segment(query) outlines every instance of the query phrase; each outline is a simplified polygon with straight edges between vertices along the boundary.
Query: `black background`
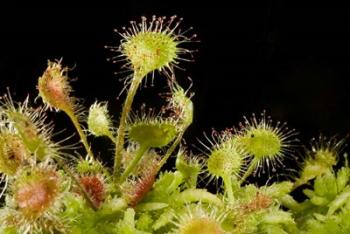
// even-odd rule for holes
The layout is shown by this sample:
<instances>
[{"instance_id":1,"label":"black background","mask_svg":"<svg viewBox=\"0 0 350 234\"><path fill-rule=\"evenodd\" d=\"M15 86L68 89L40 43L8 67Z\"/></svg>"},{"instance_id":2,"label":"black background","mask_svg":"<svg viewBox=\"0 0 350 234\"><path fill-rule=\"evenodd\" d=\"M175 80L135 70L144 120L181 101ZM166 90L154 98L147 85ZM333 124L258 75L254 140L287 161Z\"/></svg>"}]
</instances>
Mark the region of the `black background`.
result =
<instances>
[{"instance_id":1,"label":"black background","mask_svg":"<svg viewBox=\"0 0 350 234\"><path fill-rule=\"evenodd\" d=\"M175 14L184 18L183 29L193 26L201 42L193 44L193 48L200 51L194 54L196 62L181 64L187 71L176 71L179 82L185 86L189 86L188 75L193 81L195 116L194 123L186 134L186 142L198 144L196 138L203 139L203 131L209 133L213 127L220 130L237 125L244 115L249 115L265 110L275 120L288 121L289 126L301 132L299 138L307 144L310 138L316 136L321 132L330 136L337 134L343 138L350 130L350 94L349 90L350 40L350 19L349 9L340 6L336 8L315 5L303 8L290 5L288 1L276 1L251 2L249 6L236 6L218 3L196 4L190 7L190 3L170 2L159 3L130 1L112 6L108 5L71 6L58 3L46 8L27 8L19 6L11 9L11 14L1 16L0 31L0 92L4 93L9 86L15 100L22 100L28 93L33 99L37 96L36 85L37 79L45 69L47 60L63 58L64 65L76 68L69 74L77 80L72 83L76 96L83 98L87 107L96 100L109 101L111 113L115 114L117 122L123 95L120 100L116 99L122 87L122 83L117 80L124 75L113 75L122 65L109 63L105 59L114 55L104 48L105 45L117 45L120 38L112 30L127 25L130 20L138 20L140 16L163 15L170 16ZM149 106L160 107L161 103L158 92L166 92L164 77L158 75L155 81L156 88L148 87L141 90L135 102L136 109L144 102ZM50 114L50 118L56 121L57 129L68 128L68 136L73 130L64 114ZM107 158L109 146L99 150L101 157ZM94 143L104 145L104 140L98 139Z\"/></svg>"}]
</instances>

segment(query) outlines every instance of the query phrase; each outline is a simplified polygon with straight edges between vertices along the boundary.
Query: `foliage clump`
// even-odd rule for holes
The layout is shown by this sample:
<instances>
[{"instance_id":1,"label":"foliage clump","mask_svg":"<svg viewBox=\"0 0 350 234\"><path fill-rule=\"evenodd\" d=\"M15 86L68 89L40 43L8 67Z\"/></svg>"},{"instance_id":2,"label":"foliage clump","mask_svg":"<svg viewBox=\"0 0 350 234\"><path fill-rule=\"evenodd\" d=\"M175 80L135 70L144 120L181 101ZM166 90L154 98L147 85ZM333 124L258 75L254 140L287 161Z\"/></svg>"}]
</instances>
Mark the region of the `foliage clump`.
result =
<instances>
[{"instance_id":1,"label":"foliage clump","mask_svg":"<svg viewBox=\"0 0 350 234\"><path fill-rule=\"evenodd\" d=\"M350 233L350 171L346 156L344 164L339 166L345 140L328 139L322 136L318 140L313 140L310 149L304 151L304 161L299 167L299 173L282 181L271 180L279 174L278 167L285 164L285 159L295 159L296 151L302 152L296 131L279 122L273 123L265 112L259 117L246 118L236 127L221 132L215 131L202 142L202 155L195 155L182 144L184 133L193 121L193 104L189 90L183 89L176 80L174 68L178 67L180 61L191 60L192 52L185 44L193 41L196 35L188 35L189 30L180 30L179 25L182 19L153 16L150 21L143 17L140 22L131 21L131 26L118 33L122 36L121 45L107 47L120 54L110 59L115 62L121 59L131 74L125 80L126 97L117 126L109 113L107 102L94 102L85 115L78 98L74 97L67 68L63 66L61 60L48 62L48 66L38 81L38 94L44 105L35 108L30 106L28 98L21 102L14 102L9 93L0 98L0 161L1 185L0 232L9 234L42 233L127 234L168 233L180 234L273 233ZM168 94L165 99L167 103L158 113L154 111L132 111L132 103L138 89L147 76L153 76L156 69L168 79ZM85 157L77 154L75 146L65 145L65 141L53 142L53 124L47 121L47 113L50 109L66 113L76 129L85 150ZM95 137L107 137L114 146L114 168L107 167L95 156L88 139L87 133ZM262 186L247 182L260 177L266 170L271 178ZM171 170L161 170L171 156L176 157L175 169ZM210 192L200 184L204 182L218 184L216 191ZM305 197L296 199L294 190L302 191Z\"/></svg>"}]
</instances>

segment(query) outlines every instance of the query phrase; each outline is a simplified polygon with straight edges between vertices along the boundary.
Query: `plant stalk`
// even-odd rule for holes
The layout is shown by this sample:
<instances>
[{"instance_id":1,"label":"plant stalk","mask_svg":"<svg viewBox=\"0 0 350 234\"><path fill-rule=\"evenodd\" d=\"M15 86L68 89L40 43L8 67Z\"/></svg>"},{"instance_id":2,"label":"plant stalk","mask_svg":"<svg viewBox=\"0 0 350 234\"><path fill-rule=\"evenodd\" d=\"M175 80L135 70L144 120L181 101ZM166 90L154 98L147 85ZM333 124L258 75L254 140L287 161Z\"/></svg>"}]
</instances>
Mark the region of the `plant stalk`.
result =
<instances>
[{"instance_id":1,"label":"plant stalk","mask_svg":"<svg viewBox=\"0 0 350 234\"><path fill-rule=\"evenodd\" d=\"M245 172L243 176L240 180L239 183L240 185L253 173L256 168L256 161L253 159L250 164L248 168Z\"/></svg>"},{"instance_id":2,"label":"plant stalk","mask_svg":"<svg viewBox=\"0 0 350 234\"><path fill-rule=\"evenodd\" d=\"M150 147L149 146L145 146L141 145L139 149L137 151L135 157L130 163L122 175L120 179L121 184L133 171L141 159L144 154L144 153L148 151Z\"/></svg>"},{"instance_id":3,"label":"plant stalk","mask_svg":"<svg viewBox=\"0 0 350 234\"><path fill-rule=\"evenodd\" d=\"M225 175L227 176L222 177L224 183L226 194L227 192L228 199L230 203L233 203L234 199L232 185L232 181L230 176L229 175Z\"/></svg>"},{"instance_id":4,"label":"plant stalk","mask_svg":"<svg viewBox=\"0 0 350 234\"><path fill-rule=\"evenodd\" d=\"M125 129L128 115L131 110L132 105L136 92L138 88L141 83L143 76L139 75L138 73L134 73L134 76L131 84L125 101L123 107L120 120L118 131L117 130L117 135L115 141L115 155L114 162L113 175L116 180L117 180L120 174L122 155L122 153L124 146Z\"/></svg>"},{"instance_id":5,"label":"plant stalk","mask_svg":"<svg viewBox=\"0 0 350 234\"><path fill-rule=\"evenodd\" d=\"M86 135L81 127L81 126L76 116L73 112L69 111L66 111L66 113L71 120L78 133L82 143L83 144L86 151L88 155L94 159L95 158L92 151L91 150L90 146L87 140L87 136Z\"/></svg>"}]
</instances>

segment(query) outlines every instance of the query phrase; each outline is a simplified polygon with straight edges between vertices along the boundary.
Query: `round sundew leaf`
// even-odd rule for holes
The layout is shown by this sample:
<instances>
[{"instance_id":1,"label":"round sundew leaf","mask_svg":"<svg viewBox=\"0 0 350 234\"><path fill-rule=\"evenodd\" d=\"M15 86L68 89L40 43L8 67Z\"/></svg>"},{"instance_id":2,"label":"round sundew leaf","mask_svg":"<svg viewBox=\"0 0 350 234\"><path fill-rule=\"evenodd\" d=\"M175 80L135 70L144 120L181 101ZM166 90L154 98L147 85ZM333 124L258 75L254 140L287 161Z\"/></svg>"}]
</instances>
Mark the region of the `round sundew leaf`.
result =
<instances>
[{"instance_id":1,"label":"round sundew leaf","mask_svg":"<svg viewBox=\"0 0 350 234\"><path fill-rule=\"evenodd\" d=\"M141 17L141 21L130 21L130 25L119 30L115 30L122 38L120 46L105 46L113 52L117 52L121 54L108 59L114 63L119 62L127 62L125 68L132 70L136 74L141 77L145 76L149 73L157 70L163 73L169 78L172 76L174 68L178 66L179 62L186 61L192 61L192 54L193 50L187 48L186 44L190 42L196 42L192 40L198 36L192 33L191 28L184 30L179 27L183 18L179 18L175 15L170 17L161 17L153 15L151 18ZM121 56L125 59L120 59Z\"/></svg>"},{"instance_id":2,"label":"round sundew leaf","mask_svg":"<svg viewBox=\"0 0 350 234\"><path fill-rule=\"evenodd\" d=\"M128 58L131 62L135 69L135 70L139 70L145 74L154 70L160 69L168 64L173 62L177 56L177 43L171 34L167 34L160 32L141 32L128 40L122 45L123 51Z\"/></svg>"},{"instance_id":3,"label":"round sundew leaf","mask_svg":"<svg viewBox=\"0 0 350 234\"><path fill-rule=\"evenodd\" d=\"M108 113L107 104L105 103L99 103L95 102L90 108L87 120L88 128L91 133L96 136L111 136L112 134L111 129L112 125L112 121Z\"/></svg>"},{"instance_id":4,"label":"round sundew leaf","mask_svg":"<svg viewBox=\"0 0 350 234\"><path fill-rule=\"evenodd\" d=\"M203 218L198 218L191 220L186 225L182 227L180 233L183 234L224 234L224 232L221 227L219 223L215 220L205 217L201 217Z\"/></svg>"},{"instance_id":5,"label":"round sundew leaf","mask_svg":"<svg viewBox=\"0 0 350 234\"><path fill-rule=\"evenodd\" d=\"M192 206L186 205L187 212L180 215L182 216L178 216L177 220L175 219L174 223L176 227L171 233L186 234L222 234L227 233L222 227L222 223L225 218L226 214L223 213L213 206L214 207L208 207L209 210L203 209L202 205L198 205Z\"/></svg>"},{"instance_id":6,"label":"round sundew leaf","mask_svg":"<svg viewBox=\"0 0 350 234\"><path fill-rule=\"evenodd\" d=\"M145 145L151 147L162 147L168 145L176 136L177 132L175 124L165 123L137 123L137 124L130 126L128 133L130 139L142 145Z\"/></svg>"},{"instance_id":7,"label":"round sundew leaf","mask_svg":"<svg viewBox=\"0 0 350 234\"><path fill-rule=\"evenodd\" d=\"M14 197L17 204L23 215L29 219L36 218L44 214L55 202L58 197L60 186L59 174L55 170L54 168L46 167L39 167L35 168L27 167L17 176L16 181L12 186Z\"/></svg>"},{"instance_id":8,"label":"round sundew leaf","mask_svg":"<svg viewBox=\"0 0 350 234\"><path fill-rule=\"evenodd\" d=\"M246 132L246 134L239 139L239 143L243 146L245 150L247 150L249 154L254 155L254 157L260 158L267 157L274 157L274 156L279 154L281 150L282 146L282 141L278 135L273 131L269 129L265 129L255 128Z\"/></svg>"},{"instance_id":9,"label":"round sundew leaf","mask_svg":"<svg viewBox=\"0 0 350 234\"><path fill-rule=\"evenodd\" d=\"M57 145L53 142L51 140L53 129L53 124L45 122L46 116L43 108L40 107L35 109L29 106L29 100L30 99L26 98L23 103L14 103L10 95L4 97L4 102L0 104L2 104L4 108L4 116L6 116L7 121L11 122L10 126L14 129L29 153L35 154L36 159L42 161L50 157L54 156L58 154L57 149Z\"/></svg>"},{"instance_id":10,"label":"round sundew leaf","mask_svg":"<svg viewBox=\"0 0 350 234\"><path fill-rule=\"evenodd\" d=\"M208 172L213 175L218 177L222 177L233 174L238 174L242 165L243 158L242 156L238 151L234 150L227 150L224 148L220 149L220 148L211 152L207 161Z\"/></svg>"},{"instance_id":11,"label":"round sundew leaf","mask_svg":"<svg viewBox=\"0 0 350 234\"><path fill-rule=\"evenodd\" d=\"M55 108L57 110L62 110L66 112L70 112L74 109L72 99L70 96L72 89L68 81L67 72L67 68L61 66L61 61L55 62L48 61L48 65L42 76L38 78L38 83L37 88L39 92L39 95L47 106L51 108Z\"/></svg>"},{"instance_id":12,"label":"round sundew leaf","mask_svg":"<svg viewBox=\"0 0 350 234\"><path fill-rule=\"evenodd\" d=\"M314 152L314 156L315 160L322 164L323 164L330 167L336 164L337 160L337 154L335 150L329 149L319 149Z\"/></svg>"},{"instance_id":13,"label":"round sundew leaf","mask_svg":"<svg viewBox=\"0 0 350 234\"><path fill-rule=\"evenodd\" d=\"M18 168L23 164L24 160L28 157L28 153L23 143L20 138L16 135L9 133L4 133L0 134L0 173L4 173L11 176L15 174L16 173Z\"/></svg>"}]
</instances>

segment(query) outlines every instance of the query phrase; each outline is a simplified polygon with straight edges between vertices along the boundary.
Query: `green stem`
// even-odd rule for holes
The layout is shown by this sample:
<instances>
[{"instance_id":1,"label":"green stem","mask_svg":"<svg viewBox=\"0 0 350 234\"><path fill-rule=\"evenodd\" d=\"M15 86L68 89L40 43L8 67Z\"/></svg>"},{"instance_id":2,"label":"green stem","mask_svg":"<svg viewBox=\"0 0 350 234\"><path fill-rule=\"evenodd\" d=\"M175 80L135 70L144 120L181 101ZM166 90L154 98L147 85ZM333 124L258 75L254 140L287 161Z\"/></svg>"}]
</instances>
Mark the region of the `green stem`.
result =
<instances>
[{"instance_id":1,"label":"green stem","mask_svg":"<svg viewBox=\"0 0 350 234\"><path fill-rule=\"evenodd\" d=\"M74 113L75 112L69 111L65 111L68 116L71 120L78 133L82 143L84 145L85 149L90 157L95 158L92 151L91 150L89 144L87 140L87 138L78 120L78 119Z\"/></svg>"},{"instance_id":2,"label":"green stem","mask_svg":"<svg viewBox=\"0 0 350 234\"><path fill-rule=\"evenodd\" d=\"M188 112L189 115L187 116L186 120L183 124L183 128L182 130L171 146L168 150L165 155L159 163L157 170L157 174L159 172L161 168L162 168L169 158L178 145L180 144L183 136L188 127L192 124L193 118L193 106L191 101L189 100L185 107Z\"/></svg>"},{"instance_id":3,"label":"green stem","mask_svg":"<svg viewBox=\"0 0 350 234\"><path fill-rule=\"evenodd\" d=\"M124 147L124 143L125 129L128 115L131 110L131 107L137 90L142 80L143 76L141 76L134 72L134 76L127 95L122 111L118 130L116 139L115 140L115 155L113 173L114 178L117 179L119 176L121 167L122 153Z\"/></svg>"},{"instance_id":4,"label":"green stem","mask_svg":"<svg viewBox=\"0 0 350 234\"><path fill-rule=\"evenodd\" d=\"M232 185L232 181L230 175L227 175L222 177L224 183L226 194L227 192L228 199L230 203L233 203L234 199Z\"/></svg>"},{"instance_id":5,"label":"green stem","mask_svg":"<svg viewBox=\"0 0 350 234\"><path fill-rule=\"evenodd\" d=\"M170 147L167 151L165 155L161 160L158 165L157 172L158 173L161 168L162 168L169 158L173 152L180 143L184 133L187 128L187 126L178 136Z\"/></svg>"},{"instance_id":6,"label":"green stem","mask_svg":"<svg viewBox=\"0 0 350 234\"><path fill-rule=\"evenodd\" d=\"M257 164L256 160L253 159L250 164L248 168L241 179L240 178L239 184L241 184L253 173L256 168L256 164Z\"/></svg>"},{"instance_id":7,"label":"green stem","mask_svg":"<svg viewBox=\"0 0 350 234\"><path fill-rule=\"evenodd\" d=\"M128 166L122 175L120 180L121 184L133 171L142 157L146 151L148 151L150 147L149 146L145 146L141 145L139 149L138 149L134 158Z\"/></svg>"},{"instance_id":8,"label":"green stem","mask_svg":"<svg viewBox=\"0 0 350 234\"><path fill-rule=\"evenodd\" d=\"M76 184L83 195L87 202L93 210L97 211L98 208L96 207L94 203L90 197L90 196L83 186L82 186L80 182L73 173L60 159L57 158L55 159L58 165L71 177Z\"/></svg>"}]
</instances>

